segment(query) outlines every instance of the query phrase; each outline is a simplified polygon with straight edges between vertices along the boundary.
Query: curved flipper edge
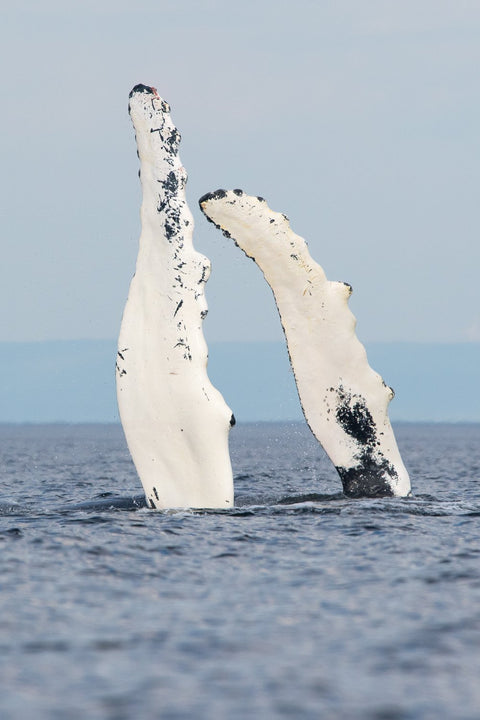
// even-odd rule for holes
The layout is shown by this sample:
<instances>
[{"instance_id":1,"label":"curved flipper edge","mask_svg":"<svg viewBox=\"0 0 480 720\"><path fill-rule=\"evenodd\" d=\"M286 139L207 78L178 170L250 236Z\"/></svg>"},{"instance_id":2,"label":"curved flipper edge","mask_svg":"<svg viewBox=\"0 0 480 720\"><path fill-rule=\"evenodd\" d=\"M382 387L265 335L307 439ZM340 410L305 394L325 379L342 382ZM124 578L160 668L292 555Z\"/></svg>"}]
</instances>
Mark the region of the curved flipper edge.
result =
<instances>
[{"instance_id":1,"label":"curved flipper edge","mask_svg":"<svg viewBox=\"0 0 480 720\"><path fill-rule=\"evenodd\" d=\"M248 196L240 190L218 190L202 197L199 202L204 215L237 244L260 268L273 292L284 331L301 404L307 423L333 462L341 479L345 494L352 497L405 496L410 493L410 479L401 458L388 416L388 408L393 392L369 365L365 349L354 333L356 321L348 306L348 300L352 290L348 284L328 281L323 270L311 257L305 241L291 230L287 216L270 209L263 198Z\"/></svg>"}]
</instances>

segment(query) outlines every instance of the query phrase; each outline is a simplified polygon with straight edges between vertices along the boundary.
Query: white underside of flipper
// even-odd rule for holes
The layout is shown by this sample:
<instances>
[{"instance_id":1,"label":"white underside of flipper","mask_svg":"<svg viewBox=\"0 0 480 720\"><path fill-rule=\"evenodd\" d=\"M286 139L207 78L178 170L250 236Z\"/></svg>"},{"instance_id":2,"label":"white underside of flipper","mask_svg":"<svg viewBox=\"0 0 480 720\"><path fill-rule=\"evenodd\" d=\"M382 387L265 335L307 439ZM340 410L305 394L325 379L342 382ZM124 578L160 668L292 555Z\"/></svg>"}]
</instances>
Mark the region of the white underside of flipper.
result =
<instances>
[{"instance_id":1,"label":"white underside of flipper","mask_svg":"<svg viewBox=\"0 0 480 720\"><path fill-rule=\"evenodd\" d=\"M326 451L340 475L345 493L350 496L409 495L410 479L401 458L388 416L388 408L393 392L369 365L364 347L355 335L355 319L347 305L352 288L344 283L328 281L322 268L311 258L304 240L292 232L287 217L271 210L263 199L246 195L240 190L229 191L219 190L200 199L200 206L205 215L258 264L273 292L286 338L291 362L303 411L310 428Z\"/></svg>"},{"instance_id":2,"label":"white underside of flipper","mask_svg":"<svg viewBox=\"0 0 480 720\"><path fill-rule=\"evenodd\" d=\"M154 88L138 85L131 91L129 109L136 133L143 197L141 212L142 227L135 275L131 284L120 330L117 361L117 393L120 415L127 443L151 508L233 507L233 480L228 447L228 436L233 417L221 394L211 384L207 375L207 349L202 330L202 321L208 311L203 290L210 271L210 260L194 250L192 242L193 219L187 205L184 190L187 177L178 157L179 133L171 121L168 104L160 98Z\"/></svg>"}]
</instances>

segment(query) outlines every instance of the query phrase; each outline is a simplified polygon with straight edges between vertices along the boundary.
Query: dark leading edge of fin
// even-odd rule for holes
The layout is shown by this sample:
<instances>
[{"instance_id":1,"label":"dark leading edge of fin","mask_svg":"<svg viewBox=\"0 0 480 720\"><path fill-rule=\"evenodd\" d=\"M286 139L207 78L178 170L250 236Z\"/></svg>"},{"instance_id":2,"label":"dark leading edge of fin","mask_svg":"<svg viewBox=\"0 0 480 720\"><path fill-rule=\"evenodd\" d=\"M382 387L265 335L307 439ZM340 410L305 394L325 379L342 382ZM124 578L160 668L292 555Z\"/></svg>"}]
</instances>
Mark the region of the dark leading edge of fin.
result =
<instances>
[{"instance_id":1,"label":"dark leading edge of fin","mask_svg":"<svg viewBox=\"0 0 480 720\"><path fill-rule=\"evenodd\" d=\"M219 189L212 192L207 193L200 198L198 202L203 212L202 204L206 202L212 200L221 199L227 196L227 192L223 189ZM242 191L233 191L237 194L242 193Z\"/></svg>"}]
</instances>

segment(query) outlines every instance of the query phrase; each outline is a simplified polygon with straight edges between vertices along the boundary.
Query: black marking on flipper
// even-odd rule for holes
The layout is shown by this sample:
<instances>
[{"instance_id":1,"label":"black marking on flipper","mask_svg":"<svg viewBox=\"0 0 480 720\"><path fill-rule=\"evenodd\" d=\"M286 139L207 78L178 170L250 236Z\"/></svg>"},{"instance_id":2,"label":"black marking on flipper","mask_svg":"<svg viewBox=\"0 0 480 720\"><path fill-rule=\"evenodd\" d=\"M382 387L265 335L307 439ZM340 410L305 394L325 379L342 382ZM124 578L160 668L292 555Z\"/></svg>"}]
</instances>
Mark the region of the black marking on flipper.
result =
<instances>
[{"instance_id":1,"label":"black marking on flipper","mask_svg":"<svg viewBox=\"0 0 480 720\"><path fill-rule=\"evenodd\" d=\"M159 497L156 487L153 487L153 491L155 495L156 500L158 501L159 499Z\"/></svg>"},{"instance_id":2,"label":"black marking on flipper","mask_svg":"<svg viewBox=\"0 0 480 720\"><path fill-rule=\"evenodd\" d=\"M338 422L345 432L362 445L370 444L376 442L376 426L371 414L367 406L364 398L358 395L352 395L344 390L341 385L337 391L338 403L336 410L336 417Z\"/></svg>"},{"instance_id":3,"label":"black marking on flipper","mask_svg":"<svg viewBox=\"0 0 480 720\"><path fill-rule=\"evenodd\" d=\"M170 241L174 235L178 232L178 226L173 225L171 224L167 221L166 220L164 226L166 238Z\"/></svg>"},{"instance_id":4,"label":"black marking on flipper","mask_svg":"<svg viewBox=\"0 0 480 720\"><path fill-rule=\"evenodd\" d=\"M148 500L150 504L151 509L156 509L156 506L154 502L150 497Z\"/></svg>"},{"instance_id":5,"label":"black marking on flipper","mask_svg":"<svg viewBox=\"0 0 480 720\"><path fill-rule=\"evenodd\" d=\"M223 189L218 189L218 190L208 193L202 196L199 200L199 204L200 206L204 203L211 200L222 199L227 196L227 192Z\"/></svg>"},{"instance_id":6,"label":"black marking on flipper","mask_svg":"<svg viewBox=\"0 0 480 720\"><path fill-rule=\"evenodd\" d=\"M389 481L398 477L394 466L379 452L374 452L378 444L377 437L377 428L364 398L360 395L350 393L341 386L336 390L337 396L336 419L341 428L359 445L359 450L354 456L357 464L349 468L337 466L336 469L341 479L345 496L353 497L386 497L394 495ZM334 392L334 388L330 388L330 392Z\"/></svg>"},{"instance_id":7,"label":"black marking on flipper","mask_svg":"<svg viewBox=\"0 0 480 720\"><path fill-rule=\"evenodd\" d=\"M211 266L208 265L203 265L202 268L202 273L200 278L197 283L198 284L200 284L206 282L206 275Z\"/></svg>"},{"instance_id":8,"label":"black marking on flipper","mask_svg":"<svg viewBox=\"0 0 480 720\"><path fill-rule=\"evenodd\" d=\"M183 304L183 299L181 299L178 304L174 313L174 317L175 317L178 311L179 311Z\"/></svg>"},{"instance_id":9,"label":"black marking on flipper","mask_svg":"<svg viewBox=\"0 0 480 720\"><path fill-rule=\"evenodd\" d=\"M163 183L163 188L164 186L165 191L172 195L177 194L179 184L178 179L174 171L170 171L167 177Z\"/></svg>"},{"instance_id":10,"label":"black marking on flipper","mask_svg":"<svg viewBox=\"0 0 480 720\"><path fill-rule=\"evenodd\" d=\"M121 369L117 362L115 364L115 368L118 373L120 377L122 377L127 374L127 371L125 369Z\"/></svg>"},{"instance_id":11,"label":"black marking on flipper","mask_svg":"<svg viewBox=\"0 0 480 720\"><path fill-rule=\"evenodd\" d=\"M177 153L181 140L181 136L177 128L173 128L169 137L167 137L165 141L170 147L170 151L175 154Z\"/></svg>"},{"instance_id":12,"label":"black marking on flipper","mask_svg":"<svg viewBox=\"0 0 480 720\"><path fill-rule=\"evenodd\" d=\"M335 466L342 482L344 494L349 497L355 498L366 497L390 497L394 495L391 486L385 479L385 475L389 475L396 474L393 467L384 457L382 460L374 458L371 450L361 454L359 465L349 468Z\"/></svg>"},{"instance_id":13,"label":"black marking on flipper","mask_svg":"<svg viewBox=\"0 0 480 720\"><path fill-rule=\"evenodd\" d=\"M139 93L145 93L155 95L157 94L155 90L151 87L147 86L143 84L138 84L134 86L134 88L130 91L129 96L129 98L132 98L134 94Z\"/></svg>"},{"instance_id":14,"label":"black marking on flipper","mask_svg":"<svg viewBox=\"0 0 480 720\"><path fill-rule=\"evenodd\" d=\"M232 427L236 425L236 420L234 414L232 413L230 420L230 427Z\"/></svg>"}]
</instances>

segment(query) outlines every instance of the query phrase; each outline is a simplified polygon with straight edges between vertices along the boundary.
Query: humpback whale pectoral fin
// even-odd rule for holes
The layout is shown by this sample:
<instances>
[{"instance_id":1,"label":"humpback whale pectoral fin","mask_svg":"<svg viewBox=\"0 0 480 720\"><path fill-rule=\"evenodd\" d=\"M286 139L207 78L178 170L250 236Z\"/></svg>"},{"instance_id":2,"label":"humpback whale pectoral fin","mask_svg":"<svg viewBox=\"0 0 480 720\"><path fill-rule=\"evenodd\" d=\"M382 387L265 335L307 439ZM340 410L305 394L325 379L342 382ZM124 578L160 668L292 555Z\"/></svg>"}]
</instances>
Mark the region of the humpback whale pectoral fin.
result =
<instances>
[{"instance_id":1,"label":"humpback whale pectoral fin","mask_svg":"<svg viewBox=\"0 0 480 720\"><path fill-rule=\"evenodd\" d=\"M136 84L129 96L129 113L135 129L143 195L141 213L142 227L135 276L131 284L122 320L117 357L117 394L120 416L127 442L151 509L190 507L233 507L233 479L228 446L228 435L231 425L232 412L208 378L207 369L208 352L202 329L207 310L204 288L210 273L210 261L193 247L193 218L186 201L185 189L187 174L178 155L181 137L169 114L169 106L152 87Z\"/></svg>"},{"instance_id":2,"label":"humpback whale pectoral fin","mask_svg":"<svg viewBox=\"0 0 480 720\"><path fill-rule=\"evenodd\" d=\"M310 428L330 457L340 476L346 494L350 496L409 495L410 481L399 453L387 413L392 394L378 374L369 366L365 350L355 334L356 320L347 303L353 288L347 283L328 281L320 265L310 255L305 240L292 232L287 216L271 210L262 198L247 195L239 190L218 190L201 197L200 206L206 217L258 264L273 292L286 338L291 363L303 412Z\"/></svg>"}]
</instances>

